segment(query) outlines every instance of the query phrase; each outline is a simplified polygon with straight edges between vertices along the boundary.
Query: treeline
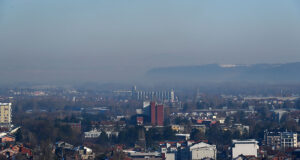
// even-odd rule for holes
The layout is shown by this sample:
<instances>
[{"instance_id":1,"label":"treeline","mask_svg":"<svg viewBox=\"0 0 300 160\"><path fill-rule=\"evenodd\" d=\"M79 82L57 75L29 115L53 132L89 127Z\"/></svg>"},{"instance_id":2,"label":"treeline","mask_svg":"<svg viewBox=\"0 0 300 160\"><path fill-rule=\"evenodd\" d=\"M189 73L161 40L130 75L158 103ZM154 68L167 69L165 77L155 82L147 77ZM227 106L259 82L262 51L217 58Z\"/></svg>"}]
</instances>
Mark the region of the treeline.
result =
<instances>
[{"instance_id":1,"label":"treeline","mask_svg":"<svg viewBox=\"0 0 300 160\"><path fill-rule=\"evenodd\" d=\"M123 130L119 132L118 136L112 136L108 137L108 135L104 132L102 132L100 136L97 138L96 143L103 145L108 146L116 144L123 144L128 147L134 147L137 142L140 141L145 140L146 147L149 148L154 147L159 141L172 140L176 140L175 132L169 127L157 128L149 128L148 132L144 127L139 126L130 126L132 127L128 127Z\"/></svg>"}]
</instances>

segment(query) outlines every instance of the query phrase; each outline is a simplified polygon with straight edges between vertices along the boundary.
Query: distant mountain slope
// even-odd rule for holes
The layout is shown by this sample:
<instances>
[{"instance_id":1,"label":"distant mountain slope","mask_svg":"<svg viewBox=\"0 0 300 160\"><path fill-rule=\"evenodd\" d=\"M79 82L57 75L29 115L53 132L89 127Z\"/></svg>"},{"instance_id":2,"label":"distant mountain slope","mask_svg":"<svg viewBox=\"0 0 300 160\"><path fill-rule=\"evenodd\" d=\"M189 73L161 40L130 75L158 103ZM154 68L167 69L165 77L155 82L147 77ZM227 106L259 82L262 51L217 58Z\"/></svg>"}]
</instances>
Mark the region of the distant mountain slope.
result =
<instances>
[{"instance_id":1,"label":"distant mountain slope","mask_svg":"<svg viewBox=\"0 0 300 160\"><path fill-rule=\"evenodd\" d=\"M265 64L243 65L223 65L213 64L198 66L178 66L172 67L158 68L152 69L147 72L147 76L151 78L165 80L192 81L215 82L221 82L228 81L232 82L236 81L241 82L241 81L250 82L265 82L282 83L291 82L296 83L300 82L300 61L295 63L277 64Z\"/></svg>"}]
</instances>

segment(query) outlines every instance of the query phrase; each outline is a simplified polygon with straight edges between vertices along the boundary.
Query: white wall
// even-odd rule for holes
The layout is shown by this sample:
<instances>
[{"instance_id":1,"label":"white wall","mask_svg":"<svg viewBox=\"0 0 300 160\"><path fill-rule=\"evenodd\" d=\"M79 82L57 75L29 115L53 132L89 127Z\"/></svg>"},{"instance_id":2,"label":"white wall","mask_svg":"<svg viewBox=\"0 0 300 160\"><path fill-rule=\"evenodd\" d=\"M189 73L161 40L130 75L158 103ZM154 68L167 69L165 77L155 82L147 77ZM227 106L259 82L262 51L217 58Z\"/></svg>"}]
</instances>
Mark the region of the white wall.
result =
<instances>
[{"instance_id":1,"label":"white wall","mask_svg":"<svg viewBox=\"0 0 300 160\"><path fill-rule=\"evenodd\" d=\"M166 159L164 160L175 160L175 153L166 153L165 156Z\"/></svg>"},{"instance_id":2,"label":"white wall","mask_svg":"<svg viewBox=\"0 0 300 160\"><path fill-rule=\"evenodd\" d=\"M194 160L199 160L205 158L209 158L216 159L216 150L206 149L195 149L197 150L192 150L191 153L191 159Z\"/></svg>"},{"instance_id":3,"label":"white wall","mask_svg":"<svg viewBox=\"0 0 300 160\"><path fill-rule=\"evenodd\" d=\"M257 155L258 145L254 143L251 143L247 144L235 144L235 145L232 149L232 158L235 158L242 154L242 155L247 156L253 156L257 157Z\"/></svg>"}]
</instances>

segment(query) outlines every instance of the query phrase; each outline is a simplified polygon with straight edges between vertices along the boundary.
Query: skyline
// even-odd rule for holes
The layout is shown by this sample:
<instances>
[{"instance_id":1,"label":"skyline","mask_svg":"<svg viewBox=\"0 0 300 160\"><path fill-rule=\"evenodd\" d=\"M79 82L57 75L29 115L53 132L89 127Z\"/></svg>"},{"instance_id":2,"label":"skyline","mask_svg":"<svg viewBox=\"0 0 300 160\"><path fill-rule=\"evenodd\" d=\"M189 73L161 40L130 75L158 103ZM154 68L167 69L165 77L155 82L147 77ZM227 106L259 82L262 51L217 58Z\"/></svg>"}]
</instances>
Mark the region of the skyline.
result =
<instances>
[{"instance_id":1,"label":"skyline","mask_svg":"<svg viewBox=\"0 0 300 160\"><path fill-rule=\"evenodd\" d=\"M3 0L0 4L0 72L3 78L0 83L11 82L29 81L58 82L63 81L68 82L77 81L84 82L90 80L105 82L131 81L137 79L147 71L153 68L171 66L201 65L214 63L225 64L283 63L300 61L300 3L295 0L284 1L270 0L261 2L257 0L244 2L233 0L224 2L210 1L101 1L92 0L88 1L70 0L61 1L57 0L47 1L30 0L25 2L14 0L9 1Z\"/></svg>"}]
</instances>

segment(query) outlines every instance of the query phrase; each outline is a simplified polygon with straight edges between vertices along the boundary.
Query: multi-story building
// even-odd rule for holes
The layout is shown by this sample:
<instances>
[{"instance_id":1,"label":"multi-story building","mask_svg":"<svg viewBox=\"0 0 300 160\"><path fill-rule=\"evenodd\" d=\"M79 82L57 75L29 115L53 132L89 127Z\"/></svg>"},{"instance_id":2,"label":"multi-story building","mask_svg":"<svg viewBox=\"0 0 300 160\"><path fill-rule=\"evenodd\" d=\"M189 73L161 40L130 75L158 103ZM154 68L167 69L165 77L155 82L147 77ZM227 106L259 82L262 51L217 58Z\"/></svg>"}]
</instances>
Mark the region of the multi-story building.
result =
<instances>
[{"instance_id":1,"label":"multi-story building","mask_svg":"<svg viewBox=\"0 0 300 160\"><path fill-rule=\"evenodd\" d=\"M163 126L164 124L164 106L162 105L157 105L156 110L156 115L157 125L159 126Z\"/></svg>"},{"instance_id":2,"label":"multi-story building","mask_svg":"<svg viewBox=\"0 0 300 160\"><path fill-rule=\"evenodd\" d=\"M298 141L297 140L297 133L289 132L282 132L280 133L281 147L284 148L296 148L297 146Z\"/></svg>"},{"instance_id":3,"label":"multi-story building","mask_svg":"<svg viewBox=\"0 0 300 160\"><path fill-rule=\"evenodd\" d=\"M271 132L265 131L264 135L265 145L268 146L272 147L273 149L286 148L296 148L297 146L298 141L297 138L297 133L289 132Z\"/></svg>"},{"instance_id":4,"label":"multi-story building","mask_svg":"<svg viewBox=\"0 0 300 160\"><path fill-rule=\"evenodd\" d=\"M151 102L150 106L151 122L152 125L156 125L156 106L155 102Z\"/></svg>"},{"instance_id":5,"label":"multi-story building","mask_svg":"<svg viewBox=\"0 0 300 160\"><path fill-rule=\"evenodd\" d=\"M9 125L12 121L11 108L11 103L0 103L0 123L5 125Z\"/></svg>"},{"instance_id":6,"label":"multi-story building","mask_svg":"<svg viewBox=\"0 0 300 160\"><path fill-rule=\"evenodd\" d=\"M126 91L132 93L132 97L137 100L155 100L163 102L170 102L172 103L176 101L178 99L176 99L174 90L172 89L169 91L141 91L137 90L136 86L134 86L131 91ZM120 92L119 90L118 92Z\"/></svg>"},{"instance_id":7,"label":"multi-story building","mask_svg":"<svg viewBox=\"0 0 300 160\"><path fill-rule=\"evenodd\" d=\"M280 134L281 133L275 132L270 132L266 131L264 134L264 141L266 146L268 146L272 147L273 150L278 149L279 149L281 145Z\"/></svg>"},{"instance_id":8,"label":"multi-story building","mask_svg":"<svg viewBox=\"0 0 300 160\"><path fill-rule=\"evenodd\" d=\"M151 124L154 125L163 126L164 124L164 106L162 105L156 105L156 103L155 102L151 102L150 105L150 110Z\"/></svg>"},{"instance_id":9,"label":"multi-story building","mask_svg":"<svg viewBox=\"0 0 300 160\"><path fill-rule=\"evenodd\" d=\"M233 143L232 150L232 159L236 158L241 155L248 156L250 156L257 157L258 153L259 146L257 141L253 139L248 139L250 140L232 140L232 145Z\"/></svg>"}]
</instances>

